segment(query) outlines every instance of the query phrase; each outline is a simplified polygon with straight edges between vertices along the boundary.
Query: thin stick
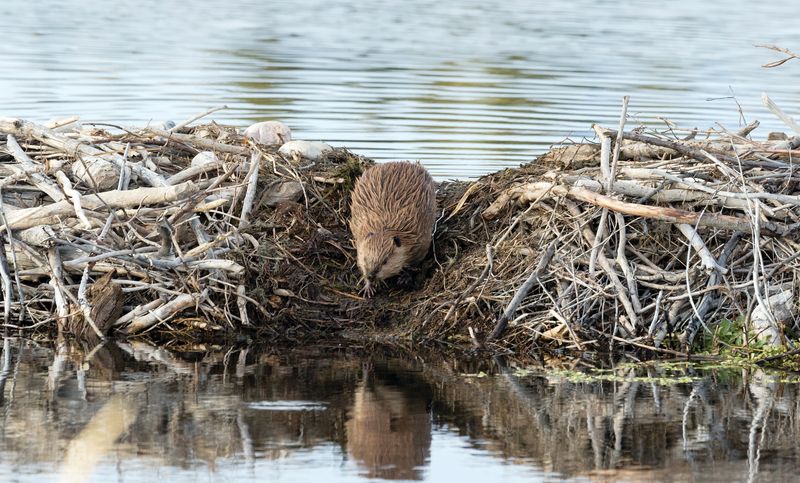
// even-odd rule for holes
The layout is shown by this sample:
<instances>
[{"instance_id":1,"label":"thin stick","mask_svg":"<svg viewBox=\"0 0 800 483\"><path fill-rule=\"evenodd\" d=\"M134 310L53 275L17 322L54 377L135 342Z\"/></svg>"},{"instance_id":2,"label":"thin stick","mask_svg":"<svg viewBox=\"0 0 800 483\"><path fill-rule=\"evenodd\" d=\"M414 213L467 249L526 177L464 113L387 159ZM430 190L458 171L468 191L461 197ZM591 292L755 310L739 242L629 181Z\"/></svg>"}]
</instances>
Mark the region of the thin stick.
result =
<instances>
[{"instance_id":1,"label":"thin stick","mask_svg":"<svg viewBox=\"0 0 800 483\"><path fill-rule=\"evenodd\" d=\"M597 124L593 126L601 142L601 162L600 160L601 171L606 188L612 185L612 176L610 165L611 140L604 133ZM603 208L594 241L592 247L589 264L589 273L592 274L596 273L596 263L598 255L602 249L603 241L607 227L608 208Z\"/></svg>"},{"instance_id":2,"label":"thin stick","mask_svg":"<svg viewBox=\"0 0 800 483\"><path fill-rule=\"evenodd\" d=\"M38 172L36 164L24 151L19 145L12 133L7 135L7 146L10 152L17 162L22 165L22 169L26 172L32 183L55 201L60 201L64 199L64 195L59 187L43 174Z\"/></svg>"},{"instance_id":3,"label":"thin stick","mask_svg":"<svg viewBox=\"0 0 800 483\"><path fill-rule=\"evenodd\" d=\"M553 240L548 246L535 268L517 291L509 304L497 322L487 341L491 341L500 337L506 328L510 319L515 315L517 309L534 284L538 282L555 254L556 240Z\"/></svg>"},{"instance_id":4,"label":"thin stick","mask_svg":"<svg viewBox=\"0 0 800 483\"><path fill-rule=\"evenodd\" d=\"M76 215L83 224L86 230L92 230L92 225L86 216L81 205L81 194L72 188L72 184L66 175L60 170L55 173L56 180L58 180L64 192L71 200Z\"/></svg>"},{"instance_id":5,"label":"thin stick","mask_svg":"<svg viewBox=\"0 0 800 483\"><path fill-rule=\"evenodd\" d=\"M134 318L129 325L121 331L127 334L132 334L143 331L151 327L160 322L167 320L185 309L195 305L202 298L201 294L182 294L153 310L149 314L140 316Z\"/></svg>"},{"instance_id":6,"label":"thin stick","mask_svg":"<svg viewBox=\"0 0 800 483\"><path fill-rule=\"evenodd\" d=\"M242 326L251 326L248 315L247 310L247 306L246 287L240 284L237 288L237 305L239 310L241 322Z\"/></svg>"},{"instance_id":7,"label":"thin stick","mask_svg":"<svg viewBox=\"0 0 800 483\"><path fill-rule=\"evenodd\" d=\"M12 288L13 290L8 263L5 252L5 245L4 241L5 237L0 232L0 280L2 280L3 293L4 323L9 325L10 321L11 307L13 301Z\"/></svg>"},{"instance_id":8,"label":"thin stick","mask_svg":"<svg viewBox=\"0 0 800 483\"><path fill-rule=\"evenodd\" d=\"M791 129L796 133L800 135L800 126L792 117L787 114L774 103L769 97L766 93L762 93L762 102L765 106Z\"/></svg>"},{"instance_id":9,"label":"thin stick","mask_svg":"<svg viewBox=\"0 0 800 483\"><path fill-rule=\"evenodd\" d=\"M227 104L222 106L214 107L209 109L182 122L169 129L169 132L175 132L187 126L193 122L209 115L215 112L228 108Z\"/></svg>"},{"instance_id":10,"label":"thin stick","mask_svg":"<svg viewBox=\"0 0 800 483\"><path fill-rule=\"evenodd\" d=\"M105 341L105 336L96 324L91 314L92 307L87 297L87 288L89 277L89 267L87 266L84 270L78 291L77 299L85 320L100 339Z\"/></svg>"},{"instance_id":11,"label":"thin stick","mask_svg":"<svg viewBox=\"0 0 800 483\"><path fill-rule=\"evenodd\" d=\"M242 229L249 225L249 215L253 208L257 187L257 185L261 160L261 153L258 151L254 151L250 161L250 168L247 177L247 187L244 199L242 204L242 208L240 217L239 228Z\"/></svg>"}]
</instances>

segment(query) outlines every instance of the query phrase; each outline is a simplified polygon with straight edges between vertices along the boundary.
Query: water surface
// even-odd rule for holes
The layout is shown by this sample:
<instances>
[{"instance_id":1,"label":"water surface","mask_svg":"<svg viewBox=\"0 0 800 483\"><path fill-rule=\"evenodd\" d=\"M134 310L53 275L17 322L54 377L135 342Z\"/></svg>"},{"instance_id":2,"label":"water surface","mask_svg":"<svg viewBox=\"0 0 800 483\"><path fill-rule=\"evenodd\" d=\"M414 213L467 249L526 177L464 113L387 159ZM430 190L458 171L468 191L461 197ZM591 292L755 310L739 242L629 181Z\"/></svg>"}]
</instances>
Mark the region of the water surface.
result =
<instances>
[{"instance_id":1,"label":"water surface","mask_svg":"<svg viewBox=\"0 0 800 483\"><path fill-rule=\"evenodd\" d=\"M340 0L232 1L123 0L110 3L99 0L5 0L0 3L0 35L0 115L24 117L40 121L77 114L88 120L137 124L167 119L180 121L213 106L226 104L231 108L213 118L242 126L258 120L283 119L300 139L326 140L378 159L420 159L439 177L472 177L526 161L567 137L575 139L590 135L592 122L617 125L622 95L631 95L631 121L664 125L659 116L685 127L736 127L742 122L737 101L746 120L761 119L764 127L755 134L786 129L760 105L759 96L765 90L790 113L798 114L800 61L767 71L759 66L778 57L752 44L769 42L800 50L800 30L795 25L800 6L795 0L703 2L690 1L524 0L422 0L357 2Z\"/></svg>"},{"instance_id":2,"label":"water surface","mask_svg":"<svg viewBox=\"0 0 800 483\"><path fill-rule=\"evenodd\" d=\"M699 369L675 363L638 367L622 365L610 370L589 372L515 367L500 360L467 364L428 360L375 349L367 354L316 348L298 352L260 352L245 347L176 353L138 342L105 344L101 346L62 344L53 349L28 340L6 339L2 347L0 449L0 481L194 482L199 481L330 481L349 482L399 480L422 481L770 481L796 481L799 430L798 377L723 367Z\"/></svg>"}]
</instances>

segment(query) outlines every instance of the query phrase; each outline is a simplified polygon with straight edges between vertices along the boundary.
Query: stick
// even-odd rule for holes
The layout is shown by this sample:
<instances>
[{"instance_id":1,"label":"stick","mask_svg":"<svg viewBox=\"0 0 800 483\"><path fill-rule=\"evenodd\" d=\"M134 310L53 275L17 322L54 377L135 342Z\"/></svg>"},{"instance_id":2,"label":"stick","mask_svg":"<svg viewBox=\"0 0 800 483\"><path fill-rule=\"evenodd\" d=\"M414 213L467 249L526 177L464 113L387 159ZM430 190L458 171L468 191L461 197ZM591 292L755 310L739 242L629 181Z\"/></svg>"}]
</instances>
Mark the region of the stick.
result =
<instances>
[{"instance_id":1,"label":"stick","mask_svg":"<svg viewBox=\"0 0 800 483\"><path fill-rule=\"evenodd\" d=\"M207 172L216 170L224 167L225 161L222 160L218 160L197 166L190 166L166 179L166 183L170 185L174 185L193 178Z\"/></svg>"},{"instance_id":2,"label":"stick","mask_svg":"<svg viewBox=\"0 0 800 483\"><path fill-rule=\"evenodd\" d=\"M713 271L719 271L723 274L727 273L727 270L717 264L716 260L709 250L704 242L693 226L681 223L676 225L680 232L685 236L699 256L700 256L702 264L709 273Z\"/></svg>"},{"instance_id":3,"label":"stick","mask_svg":"<svg viewBox=\"0 0 800 483\"><path fill-rule=\"evenodd\" d=\"M633 132L624 132L621 136L625 139L641 142L674 150L681 154L695 159L701 161L707 159L701 150L687 146L677 141L668 140ZM736 164L737 161L732 157L722 154L716 154L717 157L729 164ZM616 137L619 136L619 132L611 129L604 129L607 135Z\"/></svg>"},{"instance_id":4,"label":"stick","mask_svg":"<svg viewBox=\"0 0 800 483\"><path fill-rule=\"evenodd\" d=\"M612 192L617 170L617 163L618 165L620 151L623 138L622 136L627 116L628 105L630 97L628 96L624 96L622 110L619 122L618 131L614 147L611 167L610 172L610 176L608 179L607 192Z\"/></svg>"},{"instance_id":5,"label":"stick","mask_svg":"<svg viewBox=\"0 0 800 483\"><path fill-rule=\"evenodd\" d=\"M245 286L240 284L237 288L237 305L239 310L241 322L242 326L250 326L251 324L248 317L247 308L247 299L245 296L246 290Z\"/></svg>"},{"instance_id":6,"label":"stick","mask_svg":"<svg viewBox=\"0 0 800 483\"><path fill-rule=\"evenodd\" d=\"M9 244L14 270L14 274L20 308L19 321L24 322L26 307L22 284L20 278L20 271L15 248L14 249L15 241L12 231L7 226L5 234ZM6 224L5 210L3 204L3 197L1 189L0 192L0 223ZM0 251L4 257L5 255L5 248L0 245ZM0 240L2 240L2 234L0 234ZM5 263L7 266L7 261Z\"/></svg>"},{"instance_id":7,"label":"stick","mask_svg":"<svg viewBox=\"0 0 800 483\"><path fill-rule=\"evenodd\" d=\"M247 188L242 205L239 226L239 230L249 226L249 215L253 208L256 192L261 158L261 154L259 151L255 151L252 156L250 161L251 165L247 177Z\"/></svg>"},{"instance_id":8,"label":"stick","mask_svg":"<svg viewBox=\"0 0 800 483\"><path fill-rule=\"evenodd\" d=\"M97 326L91 314L92 307L87 298L86 294L89 276L89 267L87 266L84 270L78 291L77 299L85 320L90 326L95 333L101 340L105 340L105 336Z\"/></svg>"},{"instance_id":9,"label":"stick","mask_svg":"<svg viewBox=\"0 0 800 483\"><path fill-rule=\"evenodd\" d=\"M228 108L227 104L219 107L213 107L202 113L192 117L187 120L180 123L170 129L169 128L169 132L176 132L192 123L193 122L209 115L215 112Z\"/></svg>"},{"instance_id":10,"label":"stick","mask_svg":"<svg viewBox=\"0 0 800 483\"><path fill-rule=\"evenodd\" d=\"M790 128L798 134L800 134L800 126L794 119L779 108L769 97L766 93L762 93L762 103L774 114Z\"/></svg>"},{"instance_id":11,"label":"stick","mask_svg":"<svg viewBox=\"0 0 800 483\"><path fill-rule=\"evenodd\" d=\"M556 240L553 240L548 246L535 268L518 290L496 324L487 341L491 341L500 337L506 328L509 320L515 315L516 311L521 303L536 282L537 283L549 264L555 253Z\"/></svg>"},{"instance_id":12,"label":"stick","mask_svg":"<svg viewBox=\"0 0 800 483\"><path fill-rule=\"evenodd\" d=\"M0 280L2 280L3 294L4 298L3 303L4 315L4 324L10 324L11 306L13 301L12 290L12 286L8 263L5 252L5 245L4 241L5 237L0 232Z\"/></svg>"},{"instance_id":13,"label":"stick","mask_svg":"<svg viewBox=\"0 0 800 483\"><path fill-rule=\"evenodd\" d=\"M56 180L58 180L64 192L71 200L75 213L79 220L83 223L86 230L92 230L92 225L89 221L81 205L81 194L72 188L72 184L66 175L60 170L55 173Z\"/></svg>"},{"instance_id":14,"label":"stick","mask_svg":"<svg viewBox=\"0 0 800 483\"><path fill-rule=\"evenodd\" d=\"M627 242L627 237L625 221L622 214L615 212L615 216L618 227L618 243L616 260L626 278L628 289L632 305L638 314L643 310L638 295L638 289L633 271L625 254L625 249Z\"/></svg>"},{"instance_id":15,"label":"stick","mask_svg":"<svg viewBox=\"0 0 800 483\"><path fill-rule=\"evenodd\" d=\"M51 278L49 284L52 288L54 292L54 299L56 306L56 314L60 323L63 323L69 314L69 310L62 288L63 284L62 280L63 276L63 271L60 253L57 247L53 247L48 250L48 259L51 271Z\"/></svg>"},{"instance_id":16,"label":"stick","mask_svg":"<svg viewBox=\"0 0 800 483\"><path fill-rule=\"evenodd\" d=\"M598 125L594 125L593 127L601 141L601 159L600 164L603 181L607 189L612 185L612 174L609 159L610 161L611 142L610 138L606 136L602 130ZM602 241L605 235L607 224L608 208L603 208L595 237L590 256L589 267L589 273L593 275L596 271L595 267L598 255L603 245Z\"/></svg>"},{"instance_id":17,"label":"stick","mask_svg":"<svg viewBox=\"0 0 800 483\"><path fill-rule=\"evenodd\" d=\"M751 231L751 223L746 219L730 215L717 214L705 216L695 212L673 208L652 206L620 201L578 186L568 187L540 181L528 183L511 188L504 193L484 211L482 216L486 219L490 220L495 218L510 199L516 199L518 203L528 202L539 198L546 194L561 196L566 196L627 215L639 216L645 218L650 218L673 223L684 223L702 227L711 227L735 231ZM763 232L776 236L782 236L789 232L789 227L781 223L767 222L762 225Z\"/></svg>"},{"instance_id":18,"label":"stick","mask_svg":"<svg viewBox=\"0 0 800 483\"><path fill-rule=\"evenodd\" d=\"M126 314L124 314L112 324L116 327L122 326L127 324L135 318L151 311L159 307L164 304L164 300L160 298L143 305L139 305Z\"/></svg>"},{"instance_id":19,"label":"stick","mask_svg":"<svg viewBox=\"0 0 800 483\"><path fill-rule=\"evenodd\" d=\"M32 183L55 201L60 201L64 199L64 195L59 187L43 174L38 172L36 164L22 149L17 142L13 134L8 134L7 139L7 146L10 152L17 162L21 164L23 169L28 175Z\"/></svg>"},{"instance_id":20,"label":"stick","mask_svg":"<svg viewBox=\"0 0 800 483\"><path fill-rule=\"evenodd\" d=\"M628 323L625 328L628 333L632 335L635 334L635 328L640 325L638 316L628 295L626 287L622 284L617 273L613 269L611 264L603 252L598 252L598 261L601 267L617 290L617 297L622 304L628 317ZM570 212L577 218L583 214L579 207L574 202L568 201L564 202ZM595 237L588 225L583 225L582 234L587 243L592 243Z\"/></svg>"},{"instance_id":21,"label":"stick","mask_svg":"<svg viewBox=\"0 0 800 483\"><path fill-rule=\"evenodd\" d=\"M146 315L135 317L128 326L121 330L123 333L132 334L145 330L160 322L167 320L185 309L195 305L201 299L201 294L182 294L148 313Z\"/></svg>"},{"instance_id":22,"label":"stick","mask_svg":"<svg viewBox=\"0 0 800 483\"><path fill-rule=\"evenodd\" d=\"M105 207L112 208L129 208L167 203L187 198L199 190L191 181L173 187L151 188L140 188L125 191L113 190L100 193L80 196L80 201L82 206L90 210L97 210ZM74 205L66 199L62 201L38 207L16 210L8 215L7 223L13 231L28 228L42 224L49 224L50 219L59 216L63 217L75 214Z\"/></svg>"},{"instance_id":23,"label":"stick","mask_svg":"<svg viewBox=\"0 0 800 483\"><path fill-rule=\"evenodd\" d=\"M243 146L235 146L193 136L179 133L166 131L152 127L146 129L154 134L163 138L168 142L175 139L181 143L189 144L207 150L242 155L246 155L250 153L250 149Z\"/></svg>"}]
</instances>

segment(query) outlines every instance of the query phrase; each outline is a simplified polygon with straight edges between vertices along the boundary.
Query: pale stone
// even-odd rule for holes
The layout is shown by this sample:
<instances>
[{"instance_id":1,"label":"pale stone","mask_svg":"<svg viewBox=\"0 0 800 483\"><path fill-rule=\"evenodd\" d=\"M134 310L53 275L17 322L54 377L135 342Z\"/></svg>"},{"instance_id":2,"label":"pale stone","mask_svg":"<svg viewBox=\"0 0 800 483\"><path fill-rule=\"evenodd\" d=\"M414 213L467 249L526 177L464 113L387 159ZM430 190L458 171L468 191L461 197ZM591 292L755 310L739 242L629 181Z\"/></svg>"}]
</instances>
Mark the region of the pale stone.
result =
<instances>
[{"instance_id":1,"label":"pale stone","mask_svg":"<svg viewBox=\"0 0 800 483\"><path fill-rule=\"evenodd\" d=\"M783 331L787 324L793 321L797 311L794 302L793 290L788 289L771 296L767 299L763 305L760 302L753 311L751 316L751 320L759 340L763 340L772 345L783 345L784 341Z\"/></svg>"},{"instance_id":2,"label":"pale stone","mask_svg":"<svg viewBox=\"0 0 800 483\"><path fill-rule=\"evenodd\" d=\"M294 140L283 144L279 150L280 153L287 157L298 156L314 161L319 160L324 154L333 150L331 146L322 142L314 141Z\"/></svg>"},{"instance_id":3,"label":"pale stone","mask_svg":"<svg viewBox=\"0 0 800 483\"><path fill-rule=\"evenodd\" d=\"M282 144L291 141L291 130L284 123L277 121L264 121L249 126L245 131L244 136L258 143L271 145L278 144Z\"/></svg>"},{"instance_id":4,"label":"pale stone","mask_svg":"<svg viewBox=\"0 0 800 483\"><path fill-rule=\"evenodd\" d=\"M202 151L193 158L191 162L191 166L195 167L204 165L218 161L216 154L210 151Z\"/></svg>"},{"instance_id":5,"label":"pale stone","mask_svg":"<svg viewBox=\"0 0 800 483\"><path fill-rule=\"evenodd\" d=\"M296 181L287 181L274 185L265 192L263 199L264 204L269 207L274 207L281 203L291 201L297 201L302 197L303 191L301 183Z\"/></svg>"}]
</instances>

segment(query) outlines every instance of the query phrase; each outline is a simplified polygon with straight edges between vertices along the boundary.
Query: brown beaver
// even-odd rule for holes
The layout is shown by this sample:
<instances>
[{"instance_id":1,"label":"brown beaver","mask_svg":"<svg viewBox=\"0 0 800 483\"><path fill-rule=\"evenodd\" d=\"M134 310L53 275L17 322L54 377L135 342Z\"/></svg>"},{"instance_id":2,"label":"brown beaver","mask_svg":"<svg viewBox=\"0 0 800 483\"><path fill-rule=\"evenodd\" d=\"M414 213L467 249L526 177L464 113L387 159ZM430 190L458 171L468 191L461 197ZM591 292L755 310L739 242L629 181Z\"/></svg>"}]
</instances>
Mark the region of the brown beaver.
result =
<instances>
[{"instance_id":1,"label":"brown beaver","mask_svg":"<svg viewBox=\"0 0 800 483\"><path fill-rule=\"evenodd\" d=\"M374 283L399 274L404 268L417 263L425 257L430 246L436 215L435 183L424 167L418 163L400 162L390 162L377 165L369 169L357 180L352 196L350 227L354 237L354 242L357 252L357 262L365 285L363 291L368 298L374 294Z\"/></svg>"}]
</instances>

